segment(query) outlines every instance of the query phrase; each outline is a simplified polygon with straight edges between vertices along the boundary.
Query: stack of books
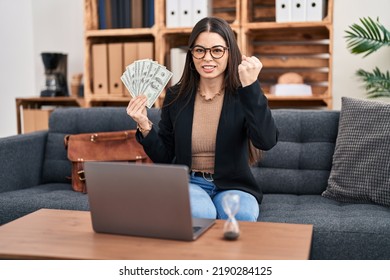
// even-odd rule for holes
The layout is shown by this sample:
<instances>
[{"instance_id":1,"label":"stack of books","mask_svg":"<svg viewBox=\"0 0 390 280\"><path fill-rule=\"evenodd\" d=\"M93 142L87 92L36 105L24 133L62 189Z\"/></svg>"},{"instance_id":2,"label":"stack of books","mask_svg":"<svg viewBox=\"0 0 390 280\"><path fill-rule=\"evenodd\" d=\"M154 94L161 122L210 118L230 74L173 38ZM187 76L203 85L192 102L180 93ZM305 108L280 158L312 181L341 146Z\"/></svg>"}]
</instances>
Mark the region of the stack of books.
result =
<instances>
[{"instance_id":1,"label":"stack of books","mask_svg":"<svg viewBox=\"0 0 390 280\"><path fill-rule=\"evenodd\" d=\"M98 0L98 11L99 29L133 28L148 28L154 26L154 0Z\"/></svg>"}]
</instances>

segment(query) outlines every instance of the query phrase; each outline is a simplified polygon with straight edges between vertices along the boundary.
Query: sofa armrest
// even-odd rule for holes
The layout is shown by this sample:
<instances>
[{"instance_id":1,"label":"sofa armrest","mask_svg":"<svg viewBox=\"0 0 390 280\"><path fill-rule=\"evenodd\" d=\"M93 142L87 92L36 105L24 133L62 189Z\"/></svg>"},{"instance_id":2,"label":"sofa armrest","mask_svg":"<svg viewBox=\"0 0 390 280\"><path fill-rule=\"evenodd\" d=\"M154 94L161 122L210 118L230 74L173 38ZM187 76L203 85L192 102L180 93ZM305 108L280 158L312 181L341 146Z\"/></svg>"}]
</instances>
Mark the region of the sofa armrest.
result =
<instances>
[{"instance_id":1,"label":"sofa armrest","mask_svg":"<svg viewBox=\"0 0 390 280\"><path fill-rule=\"evenodd\" d=\"M36 132L0 138L0 193L3 192L31 187L39 184L41 180L41 176L44 156L45 152L45 146L48 133L47 131L39 131Z\"/></svg>"}]
</instances>

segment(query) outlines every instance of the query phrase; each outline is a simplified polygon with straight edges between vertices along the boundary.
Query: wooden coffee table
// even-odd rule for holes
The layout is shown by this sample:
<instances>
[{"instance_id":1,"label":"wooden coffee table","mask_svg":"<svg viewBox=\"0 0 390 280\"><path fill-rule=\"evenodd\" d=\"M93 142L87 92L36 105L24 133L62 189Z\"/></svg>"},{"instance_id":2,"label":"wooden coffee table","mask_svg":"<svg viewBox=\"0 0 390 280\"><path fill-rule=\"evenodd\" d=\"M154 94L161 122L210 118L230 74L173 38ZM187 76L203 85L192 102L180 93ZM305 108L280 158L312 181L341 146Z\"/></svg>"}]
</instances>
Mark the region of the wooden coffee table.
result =
<instances>
[{"instance_id":1,"label":"wooden coffee table","mask_svg":"<svg viewBox=\"0 0 390 280\"><path fill-rule=\"evenodd\" d=\"M222 238L223 221L218 220L215 225L196 241L180 241L96 233L92 229L90 213L85 211L54 210L42 209L13 221L0 227L0 258L5 259L133 259L141 260L156 259L178 260L227 259L265 259L270 260L309 259L312 237L312 225L255 222L240 222L241 235L237 241L227 241Z\"/></svg>"}]
</instances>

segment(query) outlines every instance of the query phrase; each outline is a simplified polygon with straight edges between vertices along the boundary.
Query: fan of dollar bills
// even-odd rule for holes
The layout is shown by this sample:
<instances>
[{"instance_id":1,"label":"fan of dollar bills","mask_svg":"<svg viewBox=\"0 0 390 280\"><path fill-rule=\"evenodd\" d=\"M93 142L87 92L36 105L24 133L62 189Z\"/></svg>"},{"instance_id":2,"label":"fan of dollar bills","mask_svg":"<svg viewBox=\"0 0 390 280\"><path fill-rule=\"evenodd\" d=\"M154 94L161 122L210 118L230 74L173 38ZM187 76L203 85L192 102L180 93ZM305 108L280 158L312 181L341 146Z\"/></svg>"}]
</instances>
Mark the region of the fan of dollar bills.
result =
<instances>
[{"instance_id":1,"label":"fan of dollar bills","mask_svg":"<svg viewBox=\"0 0 390 280\"><path fill-rule=\"evenodd\" d=\"M121 77L122 81L133 98L138 96L142 94L147 97L147 107L151 108L171 78L173 73L164 66L157 63L157 62L150 59L141 59L143 60L138 60L127 66L125 71Z\"/></svg>"}]
</instances>

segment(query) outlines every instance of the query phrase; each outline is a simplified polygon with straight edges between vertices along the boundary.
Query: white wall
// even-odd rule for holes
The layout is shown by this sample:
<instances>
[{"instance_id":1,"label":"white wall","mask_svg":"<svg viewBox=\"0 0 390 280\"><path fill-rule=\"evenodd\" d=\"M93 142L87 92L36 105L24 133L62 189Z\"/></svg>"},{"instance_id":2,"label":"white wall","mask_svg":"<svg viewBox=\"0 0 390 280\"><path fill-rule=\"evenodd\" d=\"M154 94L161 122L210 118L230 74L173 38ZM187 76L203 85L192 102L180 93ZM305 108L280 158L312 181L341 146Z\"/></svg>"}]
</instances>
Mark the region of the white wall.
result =
<instances>
[{"instance_id":1,"label":"white wall","mask_svg":"<svg viewBox=\"0 0 390 280\"><path fill-rule=\"evenodd\" d=\"M375 53L371 54L365 58L361 55L350 54L346 47L345 34L345 30L354 23L360 23L359 18L370 16L371 18L375 19L379 17L380 22L390 31L390 18L389 14L390 8L390 0L372 0L368 1L344 0L334 0L334 41L333 64L333 109L341 109L341 97L346 96L362 98L366 98L365 91L360 80L356 77L355 72L360 68L370 72L377 66L384 72L390 69L390 47L384 47Z\"/></svg>"},{"instance_id":2,"label":"white wall","mask_svg":"<svg viewBox=\"0 0 390 280\"><path fill-rule=\"evenodd\" d=\"M0 137L16 134L16 118L15 97L23 97L38 96L44 81L44 71L40 53L46 51L64 52L68 54L68 82L73 73L83 72L83 0L0 0L0 124ZM377 65L382 71L390 70L390 48L386 48L365 58L359 55L353 55L348 52L344 38L347 27L353 23L357 23L360 17L370 16L374 18L379 17L381 22L390 30L390 18L387 13L390 9L390 0L384 0L358 1L354 0L334 0L334 19L333 82L333 109L341 109L341 96L365 97L365 93L355 75L355 71L360 68L370 71Z\"/></svg>"},{"instance_id":3,"label":"white wall","mask_svg":"<svg viewBox=\"0 0 390 280\"><path fill-rule=\"evenodd\" d=\"M34 55L35 73L35 94L39 95L44 82L44 68L40 54L43 52L58 52L68 54L67 62L68 68L68 82L70 82L72 74L83 72L84 59L83 28L83 0L32 0L33 27L34 29L34 47L35 51Z\"/></svg>"},{"instance_id":4,"label":"white wall","mask_svg":"<svg viewBox=\"0 0 390 280\"><path fill-rule=\"evenodd\" d=\"M45 52L59 52L68 54L68 82L73 73L83 73L83 67L83 0L0 0L0 128L0 137L17 134L15 97L26 97L39 96L44 83L44 69L40 53Z\"/></svg>"},{"instance_id":5,"label":"white wall","mask_svg":"<svg viewBox=\"0 0 390 280\"><path fill-rule=\"evenodd\" d=\"M16 134L16 114L15 97L24 97L34 95L35 79L34 75L35 71L32 18L32 0L0 0L0 96L0 137Z\"/></svg>"}]
</instances>

